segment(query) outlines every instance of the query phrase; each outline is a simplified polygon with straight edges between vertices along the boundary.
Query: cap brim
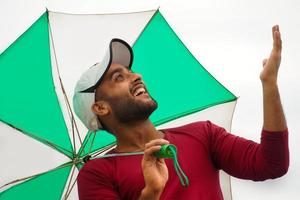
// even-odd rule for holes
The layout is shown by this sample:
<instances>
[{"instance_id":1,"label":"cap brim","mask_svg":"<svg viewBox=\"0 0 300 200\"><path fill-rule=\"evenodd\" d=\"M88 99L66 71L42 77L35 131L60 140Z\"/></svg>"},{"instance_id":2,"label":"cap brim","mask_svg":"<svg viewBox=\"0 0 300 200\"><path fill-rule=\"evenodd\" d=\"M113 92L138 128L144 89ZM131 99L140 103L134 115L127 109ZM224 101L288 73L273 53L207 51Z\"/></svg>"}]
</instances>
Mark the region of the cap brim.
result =
<instances>
[{"instance_id":1,"label":"cap brim","mask_svg":"<svg viewBox=\"0 0 300 200\"><path fill-rule=\"evenodd\" d=\"M110 62L108 68L112 63L116 63L121 64L126 67L131 68L132 63L133 59L133 54L132 49L130 45L124 41L120 39L115 38L111 40L110 44L109 48L110 47L111 62Z\"/></svg>"}]
</instances>

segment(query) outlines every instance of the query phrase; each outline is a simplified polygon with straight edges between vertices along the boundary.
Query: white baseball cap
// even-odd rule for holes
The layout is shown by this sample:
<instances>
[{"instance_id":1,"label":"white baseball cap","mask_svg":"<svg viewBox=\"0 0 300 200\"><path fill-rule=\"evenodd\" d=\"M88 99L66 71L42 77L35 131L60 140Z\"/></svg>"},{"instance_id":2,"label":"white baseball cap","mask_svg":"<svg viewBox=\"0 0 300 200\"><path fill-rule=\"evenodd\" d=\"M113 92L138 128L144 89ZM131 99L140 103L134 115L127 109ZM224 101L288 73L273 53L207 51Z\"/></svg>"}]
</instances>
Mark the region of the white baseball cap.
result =
<instances>
[{"instance_id":1,"label":"white baseball cap","mask_svg":"<svg viewBox=\"0 0 300 200\"><path fill-rule=\"evenodd\" d=\"M131 68L132 63L133 59L133 53L132 49L129 44L124 41L120 39L115 38L110 41L109 47L102 61L93 65L85 72L82 75L76 84L73 99L73 107L75 112L80 119L88 129L94 131L99 130L103 128L97 116L93 113L91 108L95 101L95 96L96 88L100 85L103 78L112 63L117 63L125 66Z\"/></svg>"}]
</instances>

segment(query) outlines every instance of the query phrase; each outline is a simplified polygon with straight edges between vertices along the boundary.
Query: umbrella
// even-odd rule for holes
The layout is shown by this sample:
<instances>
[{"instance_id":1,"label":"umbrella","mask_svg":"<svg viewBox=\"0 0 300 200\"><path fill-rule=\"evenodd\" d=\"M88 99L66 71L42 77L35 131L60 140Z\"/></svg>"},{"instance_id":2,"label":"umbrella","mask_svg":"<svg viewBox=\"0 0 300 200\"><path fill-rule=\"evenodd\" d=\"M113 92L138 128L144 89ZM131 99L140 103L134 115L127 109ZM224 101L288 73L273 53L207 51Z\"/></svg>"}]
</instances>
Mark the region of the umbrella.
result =
<instances>
[{"instance_id":1,"label":"umbrella","mask_svg":"<svg viewBox=\"0 0 300 200\"><path fill-rule=\"evenodd\" d=\"M74 114L72 106L73 89L81 74L90 66L99 61L104 54L111 38L117 37L125 40L132 45L134 53L133 69L142 75L152 96L158 101L159 107L150 118L158 128L173 127L199 120L205 120L209 119L229 130L235 103L237 98L211 75L197 60L185 46L172 29L158 9L119 13L85 14L76 14L51 11L46 11L15 41L4 51L0 55L0 100L1 141L0 154L3 159L0 184L1 190L0 199L76 199L76 177L87 156L98 156L114 146L116 138L104 131L92 132L88 131ZM224 187L223 192L230 199L230 186L227 176Z\"/></svg>"}]
</instances>

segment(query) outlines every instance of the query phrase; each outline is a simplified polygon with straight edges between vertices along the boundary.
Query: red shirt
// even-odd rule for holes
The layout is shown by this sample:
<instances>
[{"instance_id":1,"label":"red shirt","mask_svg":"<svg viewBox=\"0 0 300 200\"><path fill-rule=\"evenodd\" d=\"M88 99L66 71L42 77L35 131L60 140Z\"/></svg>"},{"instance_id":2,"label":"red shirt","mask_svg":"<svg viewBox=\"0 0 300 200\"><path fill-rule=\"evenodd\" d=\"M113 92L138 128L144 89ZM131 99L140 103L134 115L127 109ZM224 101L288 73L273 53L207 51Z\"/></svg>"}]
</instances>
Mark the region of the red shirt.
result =
<instances>
[{"instance_id":1,"label":"red shirt","mask_svg":"<svg viewBox=\"0 0 300 200\"><path fill-rule=\"evenodd\" d=\"M219 181L219 168L231 175L239 178L260 181L280 177L287 172L289 164L288 137L288 131L278 132L272 132L262 131L261 140L260 145L254 142L228 133L224 129L208 122L198 122L175 128L163 130L165 134L165 139L176 146L178 159L180 166L189 179L190 186L186 187L182 186L178 177L175 172L172 160L166 158L166 162L169 172L169 179L160 198L162 200L199 200L221 200L223 199ZM79 196L81 200L91 200L102 199L107 200L124 199L133 200L138 198L144 186L144 181L141 166L142 155L131 155L97 159L89 161L80 171L78 178L78 186Z\"/></svg>"}]
</instances>

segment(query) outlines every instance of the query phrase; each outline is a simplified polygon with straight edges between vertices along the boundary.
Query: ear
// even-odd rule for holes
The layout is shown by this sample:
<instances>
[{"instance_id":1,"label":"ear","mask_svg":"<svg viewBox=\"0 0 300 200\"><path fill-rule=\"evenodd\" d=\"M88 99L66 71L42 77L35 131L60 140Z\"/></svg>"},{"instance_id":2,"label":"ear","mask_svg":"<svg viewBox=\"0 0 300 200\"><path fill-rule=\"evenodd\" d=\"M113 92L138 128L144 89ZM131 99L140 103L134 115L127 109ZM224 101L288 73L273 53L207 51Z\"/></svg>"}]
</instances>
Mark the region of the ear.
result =
<instances>
[{"instance_id":1,"label":"ear","mask_svg":"<svg viewBox=\"0 0 300 200\"><path fill-rule=\"evenodd\" d=\"M108 103L104 101L98 101L94 103L91 108L93 112L97 115L101 116L105 116L109 114L110 113L110 109Z\"/></svg>"}]
</instances>

